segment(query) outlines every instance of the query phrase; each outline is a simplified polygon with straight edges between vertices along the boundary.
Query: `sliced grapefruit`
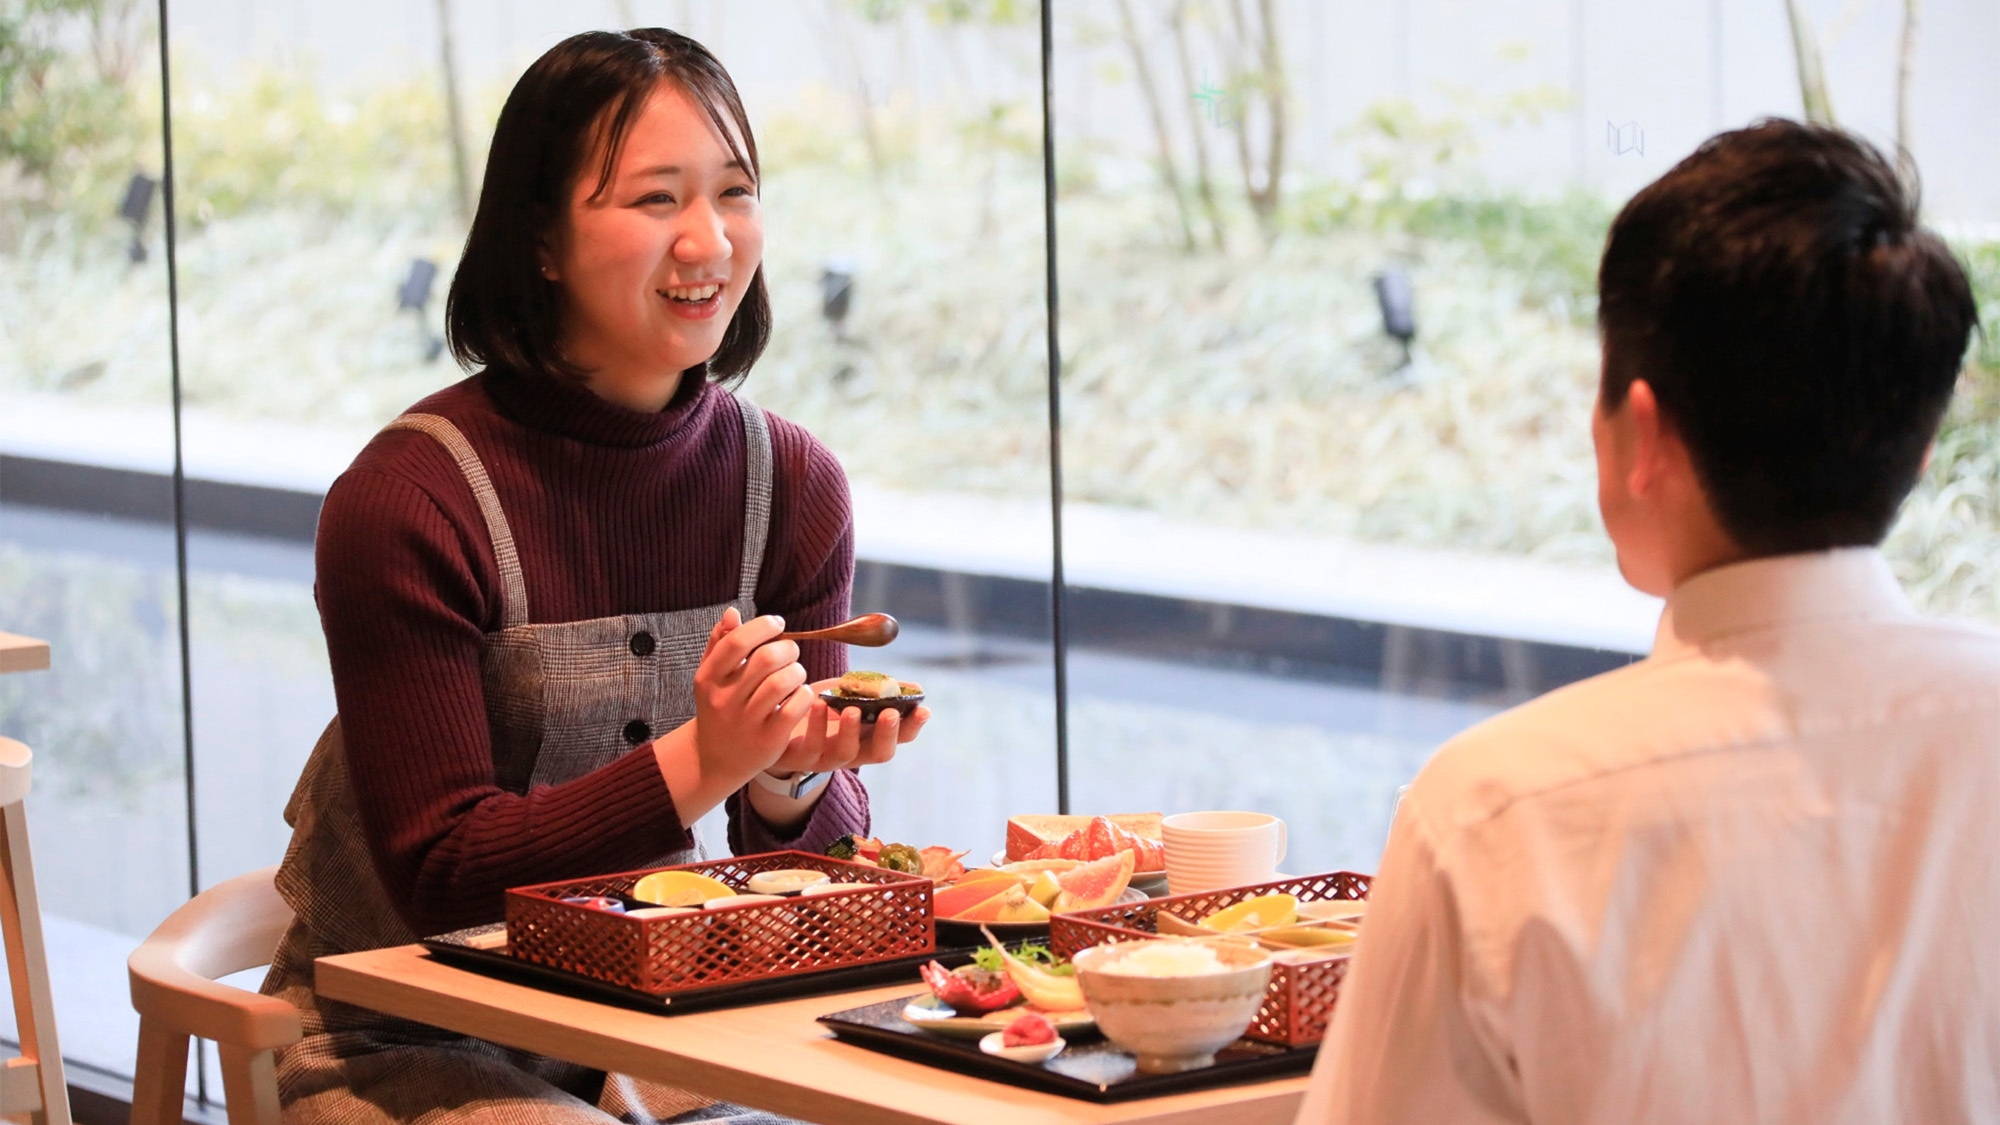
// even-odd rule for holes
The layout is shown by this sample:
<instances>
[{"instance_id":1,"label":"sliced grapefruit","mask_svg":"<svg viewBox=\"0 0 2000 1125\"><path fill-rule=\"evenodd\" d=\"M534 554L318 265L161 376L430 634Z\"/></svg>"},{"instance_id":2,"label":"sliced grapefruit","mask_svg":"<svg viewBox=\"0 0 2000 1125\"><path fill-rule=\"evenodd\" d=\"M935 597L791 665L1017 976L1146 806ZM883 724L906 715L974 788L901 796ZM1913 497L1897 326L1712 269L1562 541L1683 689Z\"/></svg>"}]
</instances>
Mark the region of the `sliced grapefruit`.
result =
<instances>
[{"instance_id":1,"label":"sliced grapefruit","mask_svg":"<svg viewBox=\"0 0 2000 1125\"><path fill-rule=\"evenodd\" d=\"M1055 875L1056 880L1061 889L1052 908L1057 912L1092 909L1110 905L1123 893L1129 883L1135 867L1135 855L1129 851L1120 851L1113 855Z\"/></svg>"}]
</instances>

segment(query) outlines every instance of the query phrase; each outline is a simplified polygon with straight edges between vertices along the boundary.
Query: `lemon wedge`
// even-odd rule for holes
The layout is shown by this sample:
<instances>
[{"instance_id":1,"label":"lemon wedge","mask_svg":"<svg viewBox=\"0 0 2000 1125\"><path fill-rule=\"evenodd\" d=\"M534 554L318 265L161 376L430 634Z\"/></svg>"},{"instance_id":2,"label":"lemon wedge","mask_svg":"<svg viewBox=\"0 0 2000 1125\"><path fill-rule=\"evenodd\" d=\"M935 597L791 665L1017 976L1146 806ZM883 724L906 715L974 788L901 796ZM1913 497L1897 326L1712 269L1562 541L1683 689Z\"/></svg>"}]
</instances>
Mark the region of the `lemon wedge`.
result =
<instances>
[{"instance_id":1,"label":"lemon wedge","mask_svg":"<svg viewBox=\"0 0 2000 1125\"><path fill-rule=\"evenodd\" d=\"M736 892L724 883L698 873L683 871L660 871L643 876L632 889L632 898L664 906L698 906L712 899L734 896Z\"/></svg>"},{"instance_id":2,"label":"lemon wedge","mask_svg":"<svg viewBox=\"0 0 2000 1125\"><path fill-rule=\"evenodd\" d=\"M1293 925L1297 920L1297 898L1289 894L1278 893L1258 896L1206 916L1199 921L1200 926L1211 931L1230 933Z\"/></svg>"}]
</instances>

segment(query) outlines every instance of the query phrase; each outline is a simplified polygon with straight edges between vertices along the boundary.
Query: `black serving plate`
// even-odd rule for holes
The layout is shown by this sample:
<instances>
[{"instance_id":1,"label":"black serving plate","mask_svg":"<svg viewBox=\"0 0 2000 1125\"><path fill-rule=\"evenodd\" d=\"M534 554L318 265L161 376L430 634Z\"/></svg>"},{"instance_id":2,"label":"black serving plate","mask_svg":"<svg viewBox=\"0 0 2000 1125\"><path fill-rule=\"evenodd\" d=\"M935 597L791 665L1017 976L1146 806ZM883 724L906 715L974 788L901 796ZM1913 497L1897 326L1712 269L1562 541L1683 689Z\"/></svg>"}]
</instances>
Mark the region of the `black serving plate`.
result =
<instances>
[{"instance_id":1,"label":"black serving plate","mask_svg":"<svg viewBox=\"0 0 2000 1125\"><path fill-rule=\"evenodd\" d=\"M510 981L568 995L661 1014L673 1014L758 1003L813 994L910 981L918 967L934 959L949 968L971 962L974 947L946 948L853 967L826 969L755 981L723 984L658 995L607 982L575 972L514 957L501 948L479 948L474 941L505 930L505 923L494 923L422 939L421 944L438 960Z\"/></svg>"},{"instance_id":2,"label":"black serving plate","mask_svg":"<svg viewBox=\"0 0 2000 1125\"><path fill-rule=\"evenodd\" d=\"M1164 1075L1139 1074L1133 1056L1094 1034L1069 1040L1062 1053L1043 1063L1023 1063L984 1053L974 1040L946 1038L922 1031L901 1017L904 1008L921 994L820 1016L818 1022L827 1025L837 1037L871 1049L950 1070L1089 1101L1105 1103L1191 1091L1247 1081L1307 1073L1316 1058L1317 1046L1290 1048L1244 1038L1218 1052L1213 1067Z\"/></svg>"}]
</instances>

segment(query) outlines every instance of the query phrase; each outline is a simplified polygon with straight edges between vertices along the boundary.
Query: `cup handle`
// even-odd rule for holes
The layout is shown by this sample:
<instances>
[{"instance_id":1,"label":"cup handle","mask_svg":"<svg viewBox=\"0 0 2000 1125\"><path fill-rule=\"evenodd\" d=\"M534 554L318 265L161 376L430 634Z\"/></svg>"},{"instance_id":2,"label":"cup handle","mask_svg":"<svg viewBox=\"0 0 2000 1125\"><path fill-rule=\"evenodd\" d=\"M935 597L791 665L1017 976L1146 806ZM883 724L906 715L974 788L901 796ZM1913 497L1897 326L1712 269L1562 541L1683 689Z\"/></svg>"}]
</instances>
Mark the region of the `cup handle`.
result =
<instances>
[{"instance_id":1,"label":"cup handle","mask_svg":"<svg viewBox=\"0 0 2000 1125\"><path fill-rule=\"evenodd\" d=\"M1284 861L1288 850L1288 824L1283 820L1278 818L1276 822L1279 829L1279 839L1274 860L1274 867Z\"/></svg>"}]
</instances>

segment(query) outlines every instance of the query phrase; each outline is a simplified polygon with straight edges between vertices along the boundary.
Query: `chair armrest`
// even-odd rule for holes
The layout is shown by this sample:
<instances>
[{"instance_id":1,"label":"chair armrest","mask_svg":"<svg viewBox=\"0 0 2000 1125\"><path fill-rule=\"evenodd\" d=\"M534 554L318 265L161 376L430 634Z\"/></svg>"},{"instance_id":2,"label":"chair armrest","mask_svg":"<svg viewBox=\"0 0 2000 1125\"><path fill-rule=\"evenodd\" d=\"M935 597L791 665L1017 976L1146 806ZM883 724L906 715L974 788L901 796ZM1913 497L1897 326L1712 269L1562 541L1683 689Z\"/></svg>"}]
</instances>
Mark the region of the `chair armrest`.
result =
<instances>
[{"instance_id":1,"label":"chair armrest","mask_svg":"<svg viewBox=\"0 0 2000 1125\"><path fill-rule=\"evenodd\" d=\"M215 978L268 963L293 916L273 885L273 867L234 878L207 890L168 916L127 960L133 1006L143 1016L194 1035L252 1050L284 1047L302 1038L300 1012L289 1002L219 983Z\"/></svg>"}]
</instances>

